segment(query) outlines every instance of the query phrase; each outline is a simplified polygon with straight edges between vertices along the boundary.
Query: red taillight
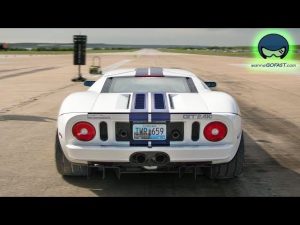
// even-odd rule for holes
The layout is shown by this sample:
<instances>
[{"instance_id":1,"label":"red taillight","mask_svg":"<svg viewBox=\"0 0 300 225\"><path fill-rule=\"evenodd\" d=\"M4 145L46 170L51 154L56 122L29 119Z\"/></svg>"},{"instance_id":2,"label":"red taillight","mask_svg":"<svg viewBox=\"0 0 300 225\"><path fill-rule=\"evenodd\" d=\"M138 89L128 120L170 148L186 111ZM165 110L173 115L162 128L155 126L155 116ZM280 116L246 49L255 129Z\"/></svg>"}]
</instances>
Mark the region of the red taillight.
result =
<instances>
[{"instance_id":1,"label":"red taillight","mask_svg":"<svg viewBox=\"0 0 300 225\"><path fill-rule=\"evenodd\" d=\"M206 139L210 141L215 142L220 141L226 137L227 133L227 128L225 124L221 122L215 121L216 122L212 122L206 125L203 132Z\"/></svg>"},{"instance_id":2,"label":"red taillight","mask_svg":"<svg viewBox=\"0 0 300 225\"><path fill-rule=\"evenodd\" d=\"M73 134L78 140L83 141L88 141L92 140L95 136L96 135L96 131L93 125L87 122L78 122L73 126L72 131Z\"/></svg>"}]
</instances>

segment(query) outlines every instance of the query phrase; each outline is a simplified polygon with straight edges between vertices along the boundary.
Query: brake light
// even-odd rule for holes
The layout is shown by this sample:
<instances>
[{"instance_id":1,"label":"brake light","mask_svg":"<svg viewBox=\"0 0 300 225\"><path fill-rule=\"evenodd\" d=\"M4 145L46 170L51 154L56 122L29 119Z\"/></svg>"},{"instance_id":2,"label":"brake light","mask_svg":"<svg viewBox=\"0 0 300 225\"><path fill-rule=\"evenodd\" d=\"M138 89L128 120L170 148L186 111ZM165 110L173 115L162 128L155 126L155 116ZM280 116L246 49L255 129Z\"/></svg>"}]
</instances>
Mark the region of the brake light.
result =
<instances>
[{"instance_id":1,"label":"brake light","mask_svg":"<svg viewBox=\"0 0 300 225\"><path fill-rule=\"evenodd\" d=\"M225 124L221 122L217 121L215 121L206 125L203 132L205 137L208 141L215 142L221 141L222 140L226 137L227 133L227 128Z\"/></svg>"},{"instance_id":2,"label":"brake light","mask_svg":"<svg viewBox=\"0 0 300 225\"><path fill-rule=\"evenodd\" d=\"M93 125L87 122L79 122L75 124L72 129L73 136L77 138L78 140L83 141L88 141L92 140L95 136L96 135L96 131Z\"/></svg>"}]
</instances>

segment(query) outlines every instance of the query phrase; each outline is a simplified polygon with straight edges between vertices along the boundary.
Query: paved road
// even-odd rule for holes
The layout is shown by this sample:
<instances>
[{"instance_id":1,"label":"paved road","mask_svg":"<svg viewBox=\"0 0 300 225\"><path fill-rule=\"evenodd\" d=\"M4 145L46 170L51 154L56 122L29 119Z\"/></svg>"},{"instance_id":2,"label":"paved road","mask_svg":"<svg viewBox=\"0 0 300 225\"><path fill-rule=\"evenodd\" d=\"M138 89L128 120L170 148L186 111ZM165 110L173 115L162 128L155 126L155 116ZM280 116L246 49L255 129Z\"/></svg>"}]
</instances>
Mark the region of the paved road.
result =
<instances>
[{"instance_id":1,"label":"paved road","mask_svg":"<svg viewBox=\"0 0 300 225\"><path fill-rule=\"evenodd\" d=\"M59 107L62 101L69 93L86 89L81 84L71 83L70 79L76 74L77 68L72 65L72 55L17 57L1 57L0 62L0 88L1 92L0 105L0 196L300 196L300 92L300 76L283 74L254 73L247 70L244 66L248 59L235 57L207 56L163 53L152 50L142 50L134 53L106 54L101 54L103 65L106 69L149 66L178 67L190 70L206 80L214 80L218 82L218 90L226 91L235 97L239 103L242 111L246 146L246 163L243 175L237 179L226 181L212 181L200 176L196 182L191 175L185 175L181 180L175 175L123 175L120 181L111 173L104 181L97 175L88 180L81 178L63 179L56 171L54 161L54 138L56 127L56 118ZM87 75L88 66L82 70ZM87 57L89 66L91 62L91 57Z\"/></svg>"}]
</instances>

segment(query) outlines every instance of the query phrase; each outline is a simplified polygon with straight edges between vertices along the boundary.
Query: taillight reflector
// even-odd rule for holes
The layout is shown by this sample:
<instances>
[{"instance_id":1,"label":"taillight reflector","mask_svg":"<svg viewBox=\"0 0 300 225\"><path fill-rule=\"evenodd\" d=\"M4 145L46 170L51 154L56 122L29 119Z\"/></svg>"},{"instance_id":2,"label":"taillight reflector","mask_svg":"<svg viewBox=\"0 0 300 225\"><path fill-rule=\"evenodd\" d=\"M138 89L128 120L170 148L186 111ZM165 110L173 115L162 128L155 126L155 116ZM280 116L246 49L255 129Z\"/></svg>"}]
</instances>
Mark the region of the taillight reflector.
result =
<instances>
[{"instance_id":1,"label":"taillight reflector","mask_svg":"<svg viewBox=\"0 0 300 225\"><path fill-rule=\"evenodd\" d=\"M203 132L205 137L208 141L215 142L221 141L222 140L226 137L227 133L227 128L225 124L221 122L217 121L215 121L206 125Z\"/></svg>"},{"instance_id":2,"label":"taillight reflector","mask_svg":"<svg viewBox=\"0 0 300 225\"><path fill-rule=\"evenodd\" d=\"M91 123L85 122L78 122L73 126L72 130L73 136L77 138L78 140L83 141L88 141L92 140L95 136L96 135L96 131L94 127Z\"/></svg>"}]
</instances>

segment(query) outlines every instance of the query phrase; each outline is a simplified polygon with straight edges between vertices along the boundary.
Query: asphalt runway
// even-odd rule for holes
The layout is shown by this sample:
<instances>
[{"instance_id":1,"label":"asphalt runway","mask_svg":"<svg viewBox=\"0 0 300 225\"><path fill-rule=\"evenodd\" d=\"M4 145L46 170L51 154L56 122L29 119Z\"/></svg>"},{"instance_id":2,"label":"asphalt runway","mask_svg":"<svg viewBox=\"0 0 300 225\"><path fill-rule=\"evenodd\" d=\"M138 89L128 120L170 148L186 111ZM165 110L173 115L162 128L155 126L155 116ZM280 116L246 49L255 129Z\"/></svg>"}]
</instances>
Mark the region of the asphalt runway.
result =
<instances>
[{"instance_id":1,"label":"asphalt runway","mask_svg":"<svg viewBox=\"0 0 300 225\"><path fill-rule=\"evenodd\" d=\"M259 73L247 70L244 66L247 62L248 58L180 54L159 52L155 50L141 50L136 52L126 53L113 53L97 54L101 57L103 69L108 70L120 68L156 66L180 68L190 70L205 80L215 80L218 84L217 90L224 91L235 97L241 108L245 138L246 154L244 173L237 179L218 181L212 181L200 175L196 181L190 173L180 179L175 174L134 174L122 175L121 180L118 179L110 172L105 180L95 174L90 179L80 178L72 178L64 179L56 172L54 157L54 145L57 114L61 103L68 94L87 89L80 83L73 83L69 81L77 74L77 67L72 65L73 60L72 55L63 55L16 57L1 57L0 66L0 196L300 196L300 74ZM88 74L88 68L92 63L92 56L90 54L87 65L82 67L83 75L90 79L96 78Z\"/></svg>"}]
</instances>

